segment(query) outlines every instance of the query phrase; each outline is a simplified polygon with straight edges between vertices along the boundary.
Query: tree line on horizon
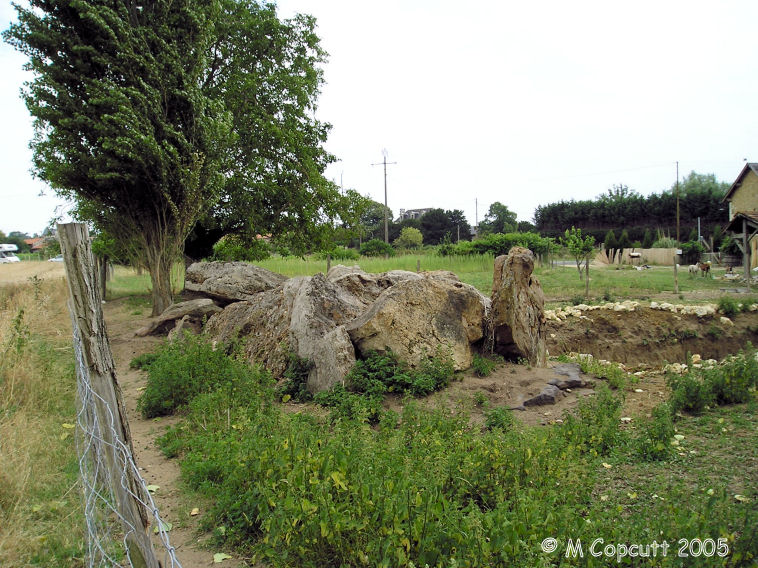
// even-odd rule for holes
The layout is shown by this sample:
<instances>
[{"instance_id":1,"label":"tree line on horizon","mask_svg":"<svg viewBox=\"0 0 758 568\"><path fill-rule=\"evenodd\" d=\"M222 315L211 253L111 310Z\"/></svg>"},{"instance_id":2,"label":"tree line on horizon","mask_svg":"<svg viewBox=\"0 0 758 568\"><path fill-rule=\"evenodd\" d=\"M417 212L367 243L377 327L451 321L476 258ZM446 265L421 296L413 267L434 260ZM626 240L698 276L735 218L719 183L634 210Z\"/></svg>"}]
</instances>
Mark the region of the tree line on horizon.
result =
<instances>
[{"instance_id":1,"label":"tree line on horizon","mask_svg":"<svg viewBox=\"0 0 758 568\"><path fill-rule=\"evenodd\" d=\"M631 241L644 241L646 231L676 239L676 212L677 190L675 185L659 193L643 196L625 185L621 184L613 187L593 200L570 200L538 206L534 212L535 230L546 237L560 237L568 227L577 226L586 234L594 236L596 240L602 242L610 230L620 235L625 230ZM707 239L711 236L720 236L721 228L728 222L728 205L722 201L731 184L718 181L714 174L699 174L693 171L680 182L678 190L679 197L680 241L692 240L693 230L696 239L698 222L700 218L700 234Z\"/></svg>"}]
</instances>

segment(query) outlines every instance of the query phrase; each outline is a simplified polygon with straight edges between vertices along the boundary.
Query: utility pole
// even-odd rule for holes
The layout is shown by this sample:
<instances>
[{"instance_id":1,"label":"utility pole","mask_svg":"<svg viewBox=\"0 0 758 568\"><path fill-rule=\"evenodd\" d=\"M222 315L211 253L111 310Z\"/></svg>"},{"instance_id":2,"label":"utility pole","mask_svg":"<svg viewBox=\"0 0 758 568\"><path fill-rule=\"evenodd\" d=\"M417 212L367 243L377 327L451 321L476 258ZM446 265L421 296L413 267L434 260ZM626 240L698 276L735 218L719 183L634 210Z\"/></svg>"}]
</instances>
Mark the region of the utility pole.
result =
<instances>
[{"instance_id":1,"label":"utility pole","mask_svg":"<svg viewBox=\"0 0 758 568\"><path fill-rule=\"evenodd\" d=\"M677 247L680 242L680 212L679 189L679 163L680 162L676 161L676 233Z\"/></svg>"},{"instance_id":2,"label":"utility pole","mask_svg":"<svg viewBox=\"0 0 758 568\"><path fill-rule=\"evenodd\" d=\"M384 202L385 208L384 213L385 243L388 243L388 216L387 193L387 165L393 165L398 163L396 162L387 162L388 153L386 149L383 149L383 162L377 163L372 164L372 166L383 165L384 169Z\"/></svg>"}]
</instances>

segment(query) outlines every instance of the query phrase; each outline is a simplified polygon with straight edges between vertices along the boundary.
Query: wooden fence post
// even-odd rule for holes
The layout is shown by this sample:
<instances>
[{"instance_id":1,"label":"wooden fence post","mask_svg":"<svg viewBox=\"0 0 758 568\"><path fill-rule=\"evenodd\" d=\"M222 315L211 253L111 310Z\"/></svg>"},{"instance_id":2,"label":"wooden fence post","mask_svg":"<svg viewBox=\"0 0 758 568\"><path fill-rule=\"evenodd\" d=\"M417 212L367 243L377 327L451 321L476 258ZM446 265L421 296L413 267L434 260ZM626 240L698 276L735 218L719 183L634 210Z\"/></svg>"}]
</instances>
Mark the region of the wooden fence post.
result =
<instances>
[{"instance_id":1,"label":"wooden fence post","mask_svg":"<svg viewBox=\"0 0 758 568\"><path fill-rule=\"evenodd\" d=\"M69 307L81 341L82 357L95 397L95 412L100 426L108 472L107 476L116 500L116 507L124 530L129 557L134 567L159 568L150 538L146 531L148 524L147 513L137 497L145 495L142 486L134 477L131 469L119 457L119 448L123 448L132 460L133 453L130 433L120 389L116 377L114 361L106 333L102 309L99 281L86 225L80 223L58 224L58 232L70 294Z\"/></svg>"}]
</instances>

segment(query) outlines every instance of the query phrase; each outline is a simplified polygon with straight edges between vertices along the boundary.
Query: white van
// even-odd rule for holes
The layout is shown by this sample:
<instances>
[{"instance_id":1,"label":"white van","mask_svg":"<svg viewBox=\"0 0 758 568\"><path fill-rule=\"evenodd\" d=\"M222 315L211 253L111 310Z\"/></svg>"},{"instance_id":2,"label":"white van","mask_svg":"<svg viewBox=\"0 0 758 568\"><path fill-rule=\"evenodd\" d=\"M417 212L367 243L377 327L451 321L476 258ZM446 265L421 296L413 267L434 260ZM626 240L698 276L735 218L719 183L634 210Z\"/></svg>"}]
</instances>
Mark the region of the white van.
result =
<instances>
[{"instance_id":1,"label":"white van","mask_svg":"<svg viewBox=\"0 0 758 568\"><path fill-rule=\"evenodd\" d=\"M5 263L9 263L20 262L20 259L14 254L18 249L17 245L13 244L0 244L0 264Z\"/></svg>"}]
</instances>

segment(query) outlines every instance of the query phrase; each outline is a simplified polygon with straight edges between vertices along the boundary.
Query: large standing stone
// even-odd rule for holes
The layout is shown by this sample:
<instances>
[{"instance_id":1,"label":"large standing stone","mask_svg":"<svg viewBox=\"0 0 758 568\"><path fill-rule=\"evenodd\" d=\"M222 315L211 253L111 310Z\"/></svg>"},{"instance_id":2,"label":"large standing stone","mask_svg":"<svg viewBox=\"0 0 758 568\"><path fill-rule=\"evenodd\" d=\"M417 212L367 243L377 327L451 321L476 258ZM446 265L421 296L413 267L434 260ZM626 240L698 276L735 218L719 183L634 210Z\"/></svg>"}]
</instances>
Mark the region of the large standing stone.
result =
<instances>
[{"instance_id":1,"label":"large standing stone","mask_svg":"<svg viewBox=\"0 0 758 568\"><path fill-rule=\"evenodd\" d=\"M275 288L283 283L287 278L281 275L260 267L244 262L201 262L190 265L186 272L185 289L197 293L226 302L232 302L252 299L258 293Z\"/></svg>"},{"instance_id":2,"label":"large standing stone","mask_svg":"<svg viewBox=\"0 0 758 568\"><path fill-rule=\"evenodd\" d=\"M544 314L544 296L540 283L532 274L534 266L534 256L530 250L520 247L513 247L507 256L501 256L495 259L492 302L490 321L494 351L509 358L525 358L534 366L546 366L546 328Z\"/></svg>"},{"instance_id":3,"label":"large standing stone","mask_svg":"<svg viewBox=\"0 0 758 568\"><path fill-rule=\"evenodd\" d=\"M294 300L290 316L289 335L290 347L300 358L310 360L313 364L309 374L307 384L309 391L316 392L327 389L338 382L342 382L355 362L355 351L344 329L338 322L355 317L354 306L350 303L344 301L335 285L319 273L307 280L300 288Z\"/></svg>"},{"instance_id":4,"label":"large standing stone","mask_svg":"<svg viewBox=\"0 0 758 568\"><path fill-rule=\"evenodd\" d=\"M471 344L483 338L483 323L489 304L489 300L470 285L443 279L427 279L420 277L399 282L385 290L365 313L346 325L346 329L357 350L365 355L369 350L384 351L390 349L411 365L417 365L426 357L435 355L439 347L450 349L456 370L469 368L473 357Z\"/></svg>"}]
</instances>

